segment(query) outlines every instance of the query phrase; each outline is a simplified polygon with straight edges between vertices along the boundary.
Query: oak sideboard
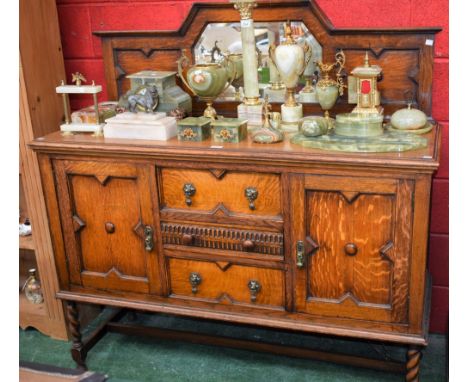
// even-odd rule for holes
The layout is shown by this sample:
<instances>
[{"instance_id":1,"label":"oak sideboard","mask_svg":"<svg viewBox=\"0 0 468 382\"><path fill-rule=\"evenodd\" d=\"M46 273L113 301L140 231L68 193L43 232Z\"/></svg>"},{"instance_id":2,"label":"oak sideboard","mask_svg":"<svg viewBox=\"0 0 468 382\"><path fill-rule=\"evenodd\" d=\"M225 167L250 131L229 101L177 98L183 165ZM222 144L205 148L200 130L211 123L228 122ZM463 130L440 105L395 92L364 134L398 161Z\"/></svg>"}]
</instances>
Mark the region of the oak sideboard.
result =
<instances>
[{"instance_id":1,"label":"oak sideboard","mask_svg":"<svg viewBox=\"0 0 468 382\"><path fill-rule=\"evenodd\" d=\"M306 149L286 142L270 145L245 142L212 147L210 142L138 141L98 138L83 134L62 137L58 132L35 140L30 144L38 154L60 287L57 297L65 300L73 341L72 355L79 366L84 367L87 348L81 337L76 302L90 303L304 332L402 344L408 346L405 374L408 381L418 381L421 350L427 343L430 284L426 264L432 173L438 168L439 130L437 126L428 136L428 148L399 153L357 154Z\"/></svg>"}]
</instances>

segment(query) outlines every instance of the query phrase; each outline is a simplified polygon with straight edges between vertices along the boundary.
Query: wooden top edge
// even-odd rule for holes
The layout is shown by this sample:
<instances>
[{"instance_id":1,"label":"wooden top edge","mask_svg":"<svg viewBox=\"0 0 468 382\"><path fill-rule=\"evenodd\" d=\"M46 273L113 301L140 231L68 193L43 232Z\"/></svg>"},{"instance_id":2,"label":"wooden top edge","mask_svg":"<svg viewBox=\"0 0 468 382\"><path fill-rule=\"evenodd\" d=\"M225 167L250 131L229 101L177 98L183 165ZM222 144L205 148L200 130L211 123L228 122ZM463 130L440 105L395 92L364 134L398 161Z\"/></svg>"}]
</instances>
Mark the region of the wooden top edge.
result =
<instances>
[{"instance_id":1,"label":"wooden top edge","mask_svg":"<svg viewBox=\"0 0 468 382\"><path fill-rule=\"evenodd\" d=\"M78 292L64 291L60 291L55 294L58 299L120 307L126 307L146 311L163 313L225 321L242 324L252 324L252 316L241 312L229 312L210 310L202 308L180 306L159 302L151 303L147 301L139 301L116 297L110 297ZM335 336L374 340L396 343L401 343L426 346L428 341L423 336L406 334L402 333L376 332L368 329L352 328L346 328L338 326L302 321L292 321L289 319L282 319L277 317L255 316L255 321L254 325L261 326Z\"/></svg>"},{"instance_id":2,"label":"wooden top edge","mask_svg":"<svg viewBox=\"0 0 468 382\"><path fill-rule=\"evenodd\" d=\"M427 148L399 153L362 153L342 152L303 148L286 142L268 145L255 144L247 140L237 144L224 144L222 149L210 147L215 143L209 141L197 142L179 142L175 137L168 141L154 141L98 138L82 134L66 137L57 132L36 139L28 144L32 149L38 152L57 154L100 155L125 155L133 157L167 158L171 159L190 160L194 158L201 160L229 161L235 159L237 163L245 163L250 164L254 162L283 165L284 166L320 164L345 164L360 167L370 165L375 167L411 169L429 172L435 171L439 165L440 128L437 124L433 132L428 136L429 144Z\"/></svg>"}]
</instances>

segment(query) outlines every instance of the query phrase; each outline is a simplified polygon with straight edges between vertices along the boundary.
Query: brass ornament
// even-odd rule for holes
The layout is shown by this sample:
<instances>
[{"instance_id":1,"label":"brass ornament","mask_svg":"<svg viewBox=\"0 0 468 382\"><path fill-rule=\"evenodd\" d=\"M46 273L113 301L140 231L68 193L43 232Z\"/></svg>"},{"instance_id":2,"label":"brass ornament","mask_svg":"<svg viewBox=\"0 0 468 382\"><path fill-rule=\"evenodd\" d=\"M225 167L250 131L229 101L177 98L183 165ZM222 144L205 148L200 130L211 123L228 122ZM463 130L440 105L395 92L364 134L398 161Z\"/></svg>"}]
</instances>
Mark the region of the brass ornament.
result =
<instances>
[{"instance_id":1,"label":"brass ornament","mask_svg":"<svg viewBox=\"0 0 468 382\"><path fill-rule=\"evenodd\" d=\"M239 11L241 18L241 20L247 20L252 18L252 9L258 6L256 2L249 2L239 1L241 2L237 2L234 4L234 8Z\"/></svg>"},{"instance_id":2,"label":"brass ornament","mask_svg":"<svg viewBox=\"0 0 468 382\"><path fill-rule=\"evenodd\" d=\"M76 86L81 86L82 81L83 82L87 82L86 77L85 79L84 75L79 72L74 72L76 73L72 73L72 82L75 83ZM93 80L93 84L94 86L94 82Z\"/></svg>"},{"instance_id":3,"label":"brass ornament","mask_svg":"<svg viewBox=\"0 0 468 382\"><path fill-rule=\"evenodd\" d=\"M321 79L317 83L317 87L322 88L322 89L334 85L338 87L340 96L342 96L344 91L344 87L348 87L344 84L342 72L346 61L345 53L341 50L335 55L335 62L330 64L325 63L321 62L317 62L321 75ZM336 80L330 78L330 72L336 67L337 69L336 76Z\"/></svg>"}]
</instances>

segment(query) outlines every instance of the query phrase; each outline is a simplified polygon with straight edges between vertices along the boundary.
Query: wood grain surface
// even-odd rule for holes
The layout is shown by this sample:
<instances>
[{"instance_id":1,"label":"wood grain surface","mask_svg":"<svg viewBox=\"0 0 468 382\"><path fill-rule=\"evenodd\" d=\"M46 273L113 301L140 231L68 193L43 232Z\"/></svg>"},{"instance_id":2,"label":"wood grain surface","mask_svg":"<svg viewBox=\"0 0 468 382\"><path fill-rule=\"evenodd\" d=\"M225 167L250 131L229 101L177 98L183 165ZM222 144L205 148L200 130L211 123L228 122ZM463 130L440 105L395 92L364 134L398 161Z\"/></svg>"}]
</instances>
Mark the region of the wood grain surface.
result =
<instances>
[{"instance_id":1,"label":"wood grain surface","mask_svg":"<svg viewBox=\"0 0 468 382\"><path fill-rule=\"evenodd\" d=\"M153 210L149 186L155 188L155 184L148 184L149 167L124 164L89 162L90 161L77 162L57 161L55 165L58 177L59 202L64 213L62 220L66 237L70 240L68 251L71 281L86 286L150 293L150 288L159 289L157 283L159 278L157 268L157 257L145 250L144 238L141 233L143 226L148 225L154 228ZM157 285L150 285L150 278ZM109 224L114 230L108 229Z\"/></svg>"},{"instance_id":2,"label":"wood grain surface","mask_svg":"<svg viewBox=\"0 0 468 382\"><path fill-rule=\"evenodd\" d=\"M163 168L161 172L161 199L160 204L165 208L178 209L194 211L211 211L218 215L240 214L277 216L282 214L281 199L280 177L276 174L269 174L249 173L229 171L220 180L209 171ZM250 210L249 201L244 194L247 187L254 187L258 192L258 197L254 200L255 210ZM185 183L193 184L196 190L192 198L192 205L187 206L183 189Z\"/></svg>"},{"instance_id":3,"label":"wood grain surface","mask_svg":"<svg viewBox=\"0 0 468 382\"><path fill-rule=\"evenodd\" d=\"M206 261L197 261L172 258L168 260L171 286L171 297L182 296L230 305L245 304L254 306L263 305L275 307L284 307L284 277L282 271L265 268L243 266L228 263L221 266L215 263ZM260 282L261 288L257 296L256 302L252 302L247 284L251 279ZM192 293L192 287L189 281L189 277L192 272L198 273L202 280L196 293Z\"/></svg>"},{"instance_id":4,"label":"wood grain surface","mask_svg":"<svg viewBox=\"0 0 468 382\"><path fill-rule=\"evenodd\" d=\"M304 196L298 199L293 207L295 216L301 217L305 223L299 223L297 240L305 240L307 257L305 268L300 270L298 280L299 286L296 290L297 306L300 311L328 316L334 316L406 323L408 319L408 265L410 257L410 249L407 244L411 227L412 195L413 184L409 182L396 182L392 179L381 178L378 182L369 178L343 178L326 176L320 177L308 176L298 183L296 187L303 187ZM355 249L350 252L347 248Z\"/></svg>"}]
</instances>

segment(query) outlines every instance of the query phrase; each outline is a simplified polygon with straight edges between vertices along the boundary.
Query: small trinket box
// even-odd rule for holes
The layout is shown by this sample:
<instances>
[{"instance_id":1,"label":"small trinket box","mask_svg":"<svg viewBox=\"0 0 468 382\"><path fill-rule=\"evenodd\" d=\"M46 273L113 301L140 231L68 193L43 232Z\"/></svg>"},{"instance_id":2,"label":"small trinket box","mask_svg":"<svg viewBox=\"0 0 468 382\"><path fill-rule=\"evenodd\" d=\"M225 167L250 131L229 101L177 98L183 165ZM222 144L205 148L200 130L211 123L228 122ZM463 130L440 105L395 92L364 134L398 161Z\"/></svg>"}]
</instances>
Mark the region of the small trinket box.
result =
<instances>
[{"instance_id":1,"label":"small trinket box","mask_svg":"<svg viewBox=\"0 0 468 382\"><path fill-rule=\"evenodd\" d=\"M177 135L179 141L202 141L210 138L211 134L211 119L203 117L189 117L181 120L177 122L178 126L178 131Z\"/></svg>"},{"instance_id":2,"label":"small trinket box","mask_svg":"<svg viewBox=\"0 0 468 382\"><path fill-rule=\"evenodd\" d=\"M223 143L227 142L234 143L238 143L246 138L247 134L247 125L248 121L244 119L232 118L220 118L220 119L212 121L213 133L213 138L214 142Z\"/></svg>"}]
</instances>

